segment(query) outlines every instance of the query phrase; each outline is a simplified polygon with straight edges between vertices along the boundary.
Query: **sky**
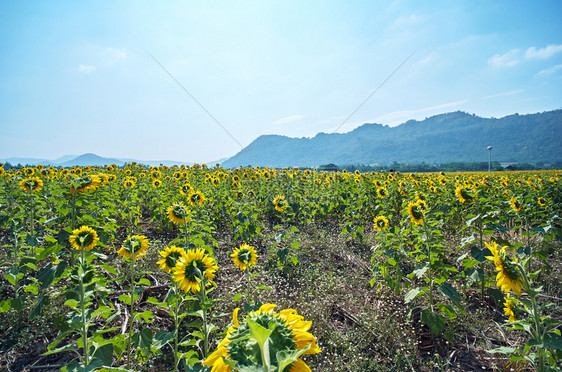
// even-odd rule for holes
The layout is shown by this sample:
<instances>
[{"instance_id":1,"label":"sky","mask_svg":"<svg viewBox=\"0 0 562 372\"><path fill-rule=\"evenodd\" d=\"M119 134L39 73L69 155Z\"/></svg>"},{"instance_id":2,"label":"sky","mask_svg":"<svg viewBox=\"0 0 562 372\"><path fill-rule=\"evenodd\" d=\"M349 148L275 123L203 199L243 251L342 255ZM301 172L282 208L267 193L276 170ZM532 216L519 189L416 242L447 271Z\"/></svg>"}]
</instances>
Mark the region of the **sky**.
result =
<instances>
[{"instance_id":1,"label":"sky","mask_svg":"<svg viewBox=\"0 0 562 372\"><path fill-rule=\"evenodd\" d=\"M19 157L54 159L69 154L93 153L105 157L206 163L234 155L262 134L275 134L297 137L312 137L319 133L348 132L365 122L396 126L411 119L420 120L437 114L459 110L489 118L562 109L562 1L475 1L471 0L397 1L354 0L190 1L81 1L3 0L0 5L0 158Z\"/></svg>"}]
</instances>

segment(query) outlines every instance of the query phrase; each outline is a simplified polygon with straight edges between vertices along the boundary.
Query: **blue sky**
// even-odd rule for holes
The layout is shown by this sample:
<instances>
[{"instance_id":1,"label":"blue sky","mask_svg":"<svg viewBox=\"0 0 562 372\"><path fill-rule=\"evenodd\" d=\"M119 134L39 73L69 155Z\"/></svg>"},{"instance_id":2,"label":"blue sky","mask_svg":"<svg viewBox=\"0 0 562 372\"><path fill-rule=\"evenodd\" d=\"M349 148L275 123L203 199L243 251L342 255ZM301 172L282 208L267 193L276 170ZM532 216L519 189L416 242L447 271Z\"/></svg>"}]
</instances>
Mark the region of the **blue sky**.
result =
<instances>
[{"instance_id":1,"label":"blue sky","mask_svg":"<svg viewBox=\"0 0 562 372\"><path fill-rule=\"evenodd\" d=\"M411 119L420 119L441 113L460 110L486 117L500 117L514 113L526 114L562 108L562 1L318 1L314 0L252 1L7 1L0 4L0 158L29 157L53 159L68 154L94 153L107 157L208 162L234 155L262 134L280 134L295 137L310 137L319 132L347 132L364 123L379 123L394 126ZM232 139L148 54L152 54L235 139ZM344 120L411 55L401 68L344 124Z\"/></svg>"}]
</instances>

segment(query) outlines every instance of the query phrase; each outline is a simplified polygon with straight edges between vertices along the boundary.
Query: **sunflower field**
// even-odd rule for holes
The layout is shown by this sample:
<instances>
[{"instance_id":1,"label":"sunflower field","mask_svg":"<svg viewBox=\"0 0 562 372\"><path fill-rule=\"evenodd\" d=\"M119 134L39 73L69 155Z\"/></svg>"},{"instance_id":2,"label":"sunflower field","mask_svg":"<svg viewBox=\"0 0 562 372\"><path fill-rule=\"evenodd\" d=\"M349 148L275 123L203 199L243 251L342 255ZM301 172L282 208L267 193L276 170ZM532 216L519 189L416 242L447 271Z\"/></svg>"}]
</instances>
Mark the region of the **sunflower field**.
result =
<instances>
[{"instance_id":1,"label":"sunflower field","mask_svg":"<svg viewBox=\"0 0 562 372\"><path fill-rule=\"evenodd\" d=\"M461 173L330 172L250 167L230 170L217 166L146 167L134 163L123 166L57 168L37 166L0 171L0 370L13 371L439 371L443 370L558 371L562 369L562 184L560 171Z\"/></svg>"}]
</instances>

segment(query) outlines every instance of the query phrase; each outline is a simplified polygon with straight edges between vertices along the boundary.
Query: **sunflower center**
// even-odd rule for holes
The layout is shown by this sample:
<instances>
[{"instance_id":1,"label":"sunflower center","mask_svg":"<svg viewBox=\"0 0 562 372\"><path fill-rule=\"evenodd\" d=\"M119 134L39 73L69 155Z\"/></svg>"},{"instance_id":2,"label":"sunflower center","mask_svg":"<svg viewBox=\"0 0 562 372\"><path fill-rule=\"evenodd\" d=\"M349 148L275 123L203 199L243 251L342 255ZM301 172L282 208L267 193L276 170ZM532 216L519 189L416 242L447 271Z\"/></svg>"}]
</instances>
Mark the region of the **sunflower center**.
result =
<instances>
[{"instance_id":1,"label":"sunflower center","mask_svg":"<svg viewBox=\"0 0 562 372\"><path fill-rule=\"evenodd\" d=\"M81 232L77 234L78 241L81 245L82 247L86 247L93 243L93 234L87 231L84 232Z\"/></svg>"},{"instance_id":2,"label":"sunflower center","mask_svg":"<svg viewBox=\"0 0 562 372\"><path fill-rule=\"evenodd\" d=\"M246 249L243 249L239 251L238 256L238 260L246 264L247 264L250 262L251 258L251 251L250 251Z\"/></svg>"},{"instance_id":3,"label":"sunflower center","mask_svg":"<svg viewBox=\"0 0 562 372\"><path fill-rule=\"evenodd\" d=\"M191 264L185 266L185 269L184 274L187 279L192 282L196 282L198 277L201 281L202 280L204 275L207 268L207 267L204 262L198 259L194 260L190 263Z\"/></svg>"},{"instance_id":4,"label":"sunflower center","mask_svg":"<svg viewBox=\"0 0 562 372\"><path fill-rule=\"evenodd\" d=\"M166 266L169 268L174 268L176 264L176 263L181 256L181 252L171 251L165 259Z\"/></svg>"}]
</instances>

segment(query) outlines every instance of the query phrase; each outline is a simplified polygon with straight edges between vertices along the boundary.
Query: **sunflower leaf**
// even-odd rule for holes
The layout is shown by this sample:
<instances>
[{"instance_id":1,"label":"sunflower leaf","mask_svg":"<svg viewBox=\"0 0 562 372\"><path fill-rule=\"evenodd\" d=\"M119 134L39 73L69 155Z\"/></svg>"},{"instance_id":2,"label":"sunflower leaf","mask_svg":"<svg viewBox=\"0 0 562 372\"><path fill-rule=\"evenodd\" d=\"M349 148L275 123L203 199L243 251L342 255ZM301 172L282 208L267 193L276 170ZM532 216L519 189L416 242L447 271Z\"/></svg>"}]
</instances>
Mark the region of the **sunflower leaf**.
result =
<instances>
[{"instance_id":1,"label":"sunflower leaf","mask_svg":"<svg viewBox=\"0 0 562 372\"><path fill-rule=\"evenodd\" d=\"M262 326L250 319L250 317L247 317L247 323L250 329L252 335L259 345L262 356L262 361L266 369L269 369L270 364L269 347L269 337L273 331Z\"/></svg>"}]
</instances>

